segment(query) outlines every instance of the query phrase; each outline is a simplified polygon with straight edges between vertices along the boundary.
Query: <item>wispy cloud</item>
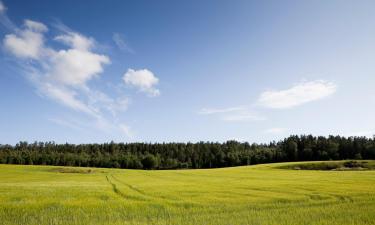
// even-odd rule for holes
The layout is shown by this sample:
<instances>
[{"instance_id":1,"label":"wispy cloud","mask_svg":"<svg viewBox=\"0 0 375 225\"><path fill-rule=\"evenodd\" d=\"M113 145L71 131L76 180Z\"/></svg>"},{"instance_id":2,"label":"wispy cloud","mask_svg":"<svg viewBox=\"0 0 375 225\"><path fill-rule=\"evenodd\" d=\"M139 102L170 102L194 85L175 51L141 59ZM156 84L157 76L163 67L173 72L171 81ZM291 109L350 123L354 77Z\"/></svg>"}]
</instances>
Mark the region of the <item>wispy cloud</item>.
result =
<instances>
[{"instance_id":1,"label":"wispy cloud","mask_svg":"<svg viewBox=\"0 0 375 225\"><path fill-rule=\"evenodd\" d=\"M125 39L122 35L118 33L114 33L112 36L112 39L118 48L123 51L131 53L134 53L134 51L128 44L125 40Z\"/></svg>"},{"instance_id":2,"label":"wispy cloud","mask_svg":"<svg viewBox=\"0 0 375 225\"><path fill-rule=\"evenodd\" d=\"M6 50L17 58L25 61L29 71L30 78L36 86L40 94L44 95L72 109L96 116L100 115L100 109L94 107L84 100L89 98L94 92L89 87L87 82L100 75L104 70L103 65L110 63L109 57L90 51L93 44L92 38L88 38L78 33L63 33L53 39L64 42L69 47L66 49L61 49L57 50L47 46L45 43L46 36L43 34L48 31L47 26L39 22L29 20L25 20L23 29L18 29L18 32L6 35L3 41L4 47ZM31 60L32 63L26 63Z\"/></svg>"},{"instance_id":3,"label":"wispy cloud","mask_svg":"<svg viewBox=\"0 0 375 225\"><path fill-rule=\"evenodd\" d=\"M207 115L214 116L220 119L221 120L229 122L240 122L259 121L266 120L266 118L260 115L254 111L247 108L243 106L236 106L238 107L218 108L204 108L198 111L198 114L203 115Z\"/></svg>"},{"instance_id":4,"label":"wispy cloud","mask_svg":"<svg viewBox=\"0 0 375 225\"><path fill-rule=\"evenodd\" d=\"M49 30L47 26L41 22L25 19L22 27L15 26L13 22L8 19L5 6L0 0L0 21L10 33L6 35L3 40L4 49L18 60L17 62L21 65L28 78L35 86L39 95L49 98L62 105L90 116L94 120L97 128L104 127L109 128L123 133L130 137L134 137L130 128L123 123L118 121L117 113L126 110L129 104L129 98L125 96L112 97L96 88L90 87L89 82L102 76L105 66L111 63L109 56L95 52L97 44L94 38L86 36L69 28L61 23L55 26L59 34L52 38L48 38L47 33ZM143 70L139 71L129 70L135 72L135 77L129 81L131 84L138 85L142 90L147 92L151 95L157 95L161 92L153 87L159 80L148 70ZM77 128L78 126L65 120L49 119L54 123L72 128ZM54 41L62 43L66 47L59 49L53 48L46 43L49 41Z\"/></svg>"},{"instance_id":5,"label":"wispy cloud","mask_svg":"<svg viewBox=\"0 0 375 225\"><path fill-rule=\"evenodd\" d=\"M211 114L226 113L231 112L242 111L246 108L242 106L237 106L239 107L220 108L203 108L197 113L200 114L206 115Z\"/></svg>"},{"instance_id":6,"label":"wispy cloud","mask_svg":"<svg viewBox=\"0 0 375 225\"><path fill-rule=\"evenodd\" d=\"M0 25L2 25L5 29L9 30L13 30L13 31L17 29L17 25L16 27L15 25L8 17L6 13L6 8L1 2L0 0L0 7L2 7L2 9L0 11Z\"/></svg>"},{"instance_id":7,"label":"wispy cloud","mask_svg":"<svg viewBox=\"0 0 375 225\"><path fill-rule=\"evenodd\" d=\"M281 109L291 108L300 105L313 101L325 98L335 93L337 89L337 85L335 83L323 80L315 80L317 81L302 82L288 89L282 90L276 90L266 91L261 94L258 100L258 102L260 105L268 108Z\"/></svg>"},{"instance_id":8,"label":"wispy cloud","mask_svg":"<svg viewBox=\"0 0 375 225\"><path fill-rule=\"evenodd\" d=\"M224 121L234 122L257 121L262 121L268 119L264 116L259 114L257 107L261 106L263 107L277 109L283 109L290 108L327 97L335 93L337 89L337 85L332 82L321 80L314 80L316 81L304 82L299 83L288 89L268 91L263 92L258 99L256 104L245 106L241 106L222 108L203 108L197 112L198 114L215 116ZM265 131L265 133L281 133L286 130L283 128L272 128Z\"/></svg>"},{"instance_id":9,"label":"wispy cloud","mask_svg":"<svg viewBox=\"0 0 375 225\"><path fill-rule=\"evenodd\" d=\"M83 112L95 117L99 117L98 112L99 110L89 106L88 104L82 101L77 98L78 92L77 92L72 89L42 81L42 82L38 83L34 83L38 85L38 89L41 94L46 96L51 99L54 100L60 104L61 104L77 111Z\"/></svg>"}]
</instances>

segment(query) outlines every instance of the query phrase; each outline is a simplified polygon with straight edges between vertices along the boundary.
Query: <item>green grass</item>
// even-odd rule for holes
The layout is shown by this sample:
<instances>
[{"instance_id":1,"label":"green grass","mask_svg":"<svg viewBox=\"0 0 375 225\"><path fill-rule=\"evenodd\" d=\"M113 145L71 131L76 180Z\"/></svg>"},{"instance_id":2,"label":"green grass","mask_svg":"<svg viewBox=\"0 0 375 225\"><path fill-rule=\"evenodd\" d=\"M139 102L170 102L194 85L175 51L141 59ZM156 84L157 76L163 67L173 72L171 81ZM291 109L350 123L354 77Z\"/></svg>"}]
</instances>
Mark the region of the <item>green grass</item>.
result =
<instances>
[{"instance_id":1,"label":"green grass","mask_svg":"<svg viewBox=\"0 0 375 225\"><path fill-rule=\"evenodd\" d=\"M210 224L214 225L253 224L283 224L287 225L298 224L375 224L375 170L347 171L329 171L281 169L278 167L292 166L299 163L283 163L231 168L196 170L174 170L156 171L84 168L68 168L45 166L32 166L0 165L0 225L15 224L93 224Z\"/></svg>"}]
</instances>

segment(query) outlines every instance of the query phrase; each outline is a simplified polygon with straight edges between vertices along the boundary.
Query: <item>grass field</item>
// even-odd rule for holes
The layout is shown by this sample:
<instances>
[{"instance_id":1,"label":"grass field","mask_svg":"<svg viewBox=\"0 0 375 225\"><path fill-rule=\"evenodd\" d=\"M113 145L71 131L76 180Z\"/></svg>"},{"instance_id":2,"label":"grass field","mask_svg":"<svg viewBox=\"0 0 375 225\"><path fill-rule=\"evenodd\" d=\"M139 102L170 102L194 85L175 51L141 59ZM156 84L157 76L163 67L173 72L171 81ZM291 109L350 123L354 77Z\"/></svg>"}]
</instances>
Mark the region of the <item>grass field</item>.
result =
<instances>
[{"instance_id":1,"label":"grass field","mask_svg":"<svg viewBox=\"0 0 375 225\"><path fill-rule=\"evenodd\" d=\"M0 165L0 225L12 224L129 224L210 224L214 225L251 224L359 224L375 224L375 171L327 171L279 169L293 164L268 164L244 167L200 170L177 170L155 171L87 168L69 168L41 166Z\"/></svg>"}]
</instances>

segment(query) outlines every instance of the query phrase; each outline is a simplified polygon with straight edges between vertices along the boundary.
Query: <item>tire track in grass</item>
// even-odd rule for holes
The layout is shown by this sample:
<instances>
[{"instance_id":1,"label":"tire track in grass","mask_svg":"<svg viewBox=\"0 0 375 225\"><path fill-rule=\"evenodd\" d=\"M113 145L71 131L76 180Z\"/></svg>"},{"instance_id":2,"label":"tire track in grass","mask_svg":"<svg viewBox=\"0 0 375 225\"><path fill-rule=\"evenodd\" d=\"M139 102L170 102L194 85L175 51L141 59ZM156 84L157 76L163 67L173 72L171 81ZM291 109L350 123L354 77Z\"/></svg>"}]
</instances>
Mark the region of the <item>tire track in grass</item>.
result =
<instances>
[{"instance_id":1,"label":"tire track in grass","mask_svg":"<svg viewBox=\"0 0 375 225\"><path fill-rule=\"evenodd\" d=\"M269 189L264 189L252 187L250 188L242 188L242 187L238 189L240 189L257 192L259 194L254 194L252 195L262 196L266 198L269 197L270 199L272 198L276 201L284 202L286 201L291 203L294 202L296 203L302 201L310 201L308 200L314 201L314 204L319 204L323 203L325 204L332 203L337 202L335 203L340 203L340 200L347 200L345 199L339 195L333 195L329 193L317 192L313 192L312 190L308 189L299 189L289 190L283 189L279 190ZM288 195L301 197L303 199L298 199L292 200L288 198L286 198ZM300 190L306 191L306 193L304 192L300 192Z\"/></svg>"},{"instance_id":2,"label":"tire track in grass","mask_svg":"<svg viewBox=\"0 0 375 225\"><path fill-rule=\"evenodd\" d=\"M317 189L299 188L302 190L309 192L310 193L305 195L309 196L312 200L316 200L330 198L336 199L337 201L352 202L355 200L351 197L346 195L334 193L330 193L320 192L319 193Z\"/></svg>"},{"instance_id":3,"label":"tire track in grass","mask_svg":"<svg viewBox=\"0 0 375 225\"><path fill-rule=\"evenodd\" d=\"M157 196L149 194L123 181L116 177L112 174L110 174L110 177L117 182L124 185L130 189L131 190L142 196L143 197L141 197L143 201L151 201L155 204L159 205L159 207L165 207L165 204L176 206L182 206L186 208L186 206L192 207L196 203L186 202L184 200L171 198L163 196Z\"/></svg>"},{"instance_id":4,"label":"tire track in grass","mask_svg":"<svg viewBox=\"0 0 375 225\"><path fill-rule=\"evenodd\" d=\"M126 186L130 189L142 195L151 197L153 197L149 195L135 187L125 182L118 179L118 178L111 174L111 177L118 182Z\"/></svg>"},{"instance_id":5,"label":"tire track in grass","mask_svg":"<svg viewBox=\"0 0 375 225\"><path fill-rule=\"evenodd\" d=\"M119 183L120 183L126 186L130 189L146 198L153 199L153 200L158 199L163 201L166 200L174 202L180 202L180 200L166 197L157 196L149 194L123 181L116 177L112 174L111 173L111 177Z\"/></svg>"},{"instance_id":6,"label":"tire track in grass","mask_svg":"<svg viewBox=\"0 0 375 225\"><path fill-rule=\"evenodd\" d=\"M331 196L333 196L337 198L339 202L340 201L347 202L352 202L354 201L352 197L343 195L335 194L331 194Z\"/></svg>"},{"instance_id":7,"label":"tire track in grass","mask_svg":"<svg viewBox=\"0 0 375 225\"><path fill-rule=\"evenodd\" d=\"M117 187L116 184L112 183L109 179L107 174L106 176L107 183L108 182L112 187L113 192L114 192L118 195L123 198L126 198L126 195L121 192Z\"/></svg>"},{"instance_id":8,"label":"tire track in grass","mask_svg":"<svg viewBox=\"0 0 375 225\"><path fill-rule=\"evenodd\" d=\"M111 182L111 181L108 176L109 175L104 176L106 177L107 182L111 185L113 192L119 196L123 199L128 200L136 200L143 201L146 199L140 198L139 198L127 195L128 194L125 194L118 189L115 183Z\"/></svg>"}]
</instances>

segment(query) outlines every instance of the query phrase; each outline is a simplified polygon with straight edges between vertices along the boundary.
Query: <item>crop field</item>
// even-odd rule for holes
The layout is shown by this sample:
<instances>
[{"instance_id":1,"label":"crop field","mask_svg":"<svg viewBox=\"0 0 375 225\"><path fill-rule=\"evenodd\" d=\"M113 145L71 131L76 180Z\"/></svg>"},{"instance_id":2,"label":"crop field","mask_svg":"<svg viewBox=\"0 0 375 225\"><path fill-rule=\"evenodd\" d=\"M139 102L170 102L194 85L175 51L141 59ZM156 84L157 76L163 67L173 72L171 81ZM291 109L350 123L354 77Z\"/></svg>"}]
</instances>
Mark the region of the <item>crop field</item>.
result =
<instances>
[{"instance_id":1,"label":"crop field","mask_svg":"<svg viewBox=\"0 0 375 225\"><path fill-rule=\"evenodd\" d=\"M0 225L16 224L91 224L210 224L214 225L253 224L299 224L375 224L375 171L367 168L354 170L303 170L300 163L281 163L217 169L185 170L165 170L159 171L86 168L39 166L0 165ZM367 163L374 166L374 160Z\"/></svg>"}]
</instances>

